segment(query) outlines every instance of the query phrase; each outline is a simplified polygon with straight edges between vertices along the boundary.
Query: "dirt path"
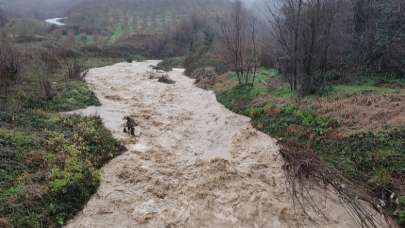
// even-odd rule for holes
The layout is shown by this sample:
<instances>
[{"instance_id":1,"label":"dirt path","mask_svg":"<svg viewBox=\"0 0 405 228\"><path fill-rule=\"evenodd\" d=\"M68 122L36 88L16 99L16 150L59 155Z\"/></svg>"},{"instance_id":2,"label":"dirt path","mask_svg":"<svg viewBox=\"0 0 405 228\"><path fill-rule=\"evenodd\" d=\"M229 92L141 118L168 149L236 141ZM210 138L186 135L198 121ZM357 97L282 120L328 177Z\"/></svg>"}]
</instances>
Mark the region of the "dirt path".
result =
<instances>
[{"instance_id":1,"label":"dirt path","mask_svg":"<svg viewBox=\"0 0 405 228\"><path fill-rule=\"evenodd\" d=\"M314 216L315 223L297 209L295 211L288 194L282 169L283 162L278 154L275 140L253 129L248 118L230 112L217 102L214 93L194 87L192 80L182 75L182 71L178 70L170 72L170 77L176 84L165 84L149 77L148 71L152 71L149 65L156 65L158 61L148 61L140 63L122 63L102 68L92 69L86 78L93 87L103 106L95 108L89 108L80 112L86 114L98 113L116 137L124 141L129 150L104 167L101 185L98 191L79 214L66 227L234 227L360 227L332 194L328 201L323 198L324 192L319 194L320 205L325 209L328 219ZM127 115L132 116L140 125L138 129L140 136L136 139L128 137L122 133L122 118Z\"/></svg>"}]
</instances>

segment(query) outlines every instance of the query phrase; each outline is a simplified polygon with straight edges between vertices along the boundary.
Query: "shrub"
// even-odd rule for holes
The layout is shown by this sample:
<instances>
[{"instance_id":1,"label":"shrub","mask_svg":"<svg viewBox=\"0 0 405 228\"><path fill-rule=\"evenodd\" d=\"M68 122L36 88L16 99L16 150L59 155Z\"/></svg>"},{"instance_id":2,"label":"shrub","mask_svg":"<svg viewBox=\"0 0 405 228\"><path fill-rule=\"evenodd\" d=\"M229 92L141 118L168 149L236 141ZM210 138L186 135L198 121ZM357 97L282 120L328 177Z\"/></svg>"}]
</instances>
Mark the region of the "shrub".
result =
<instances>
[{"instance_id":1,"label":"shrub","mask_svg":"<svg viewBox=\"0 0 405 228\"><path fill-rule=\"evenodd\" d=\"M101 119L96 117L64 116L36 111L38 112L20 112L13 121L14 128L0 128L0 152L2 156L0 163L0 213L7 219L11 226L20 227L58 227L77 212L97 189L99 182L99 174L98 169L109 160L120 152L118 144L109 131L103 127ZM8 126L9 117L0 118L0 124Z\"/></svg>"},{"instance_id":2,"label":"shrub","mask_svg":"<svg viewBox=\"0 0 405 228\"><path fill-rule=\"evenodd\" d=\"M41 90L43 97L47 100L52 100L52 98L56 95L55 92L54 92L50 82L46 79L40 79L39 81Z\"/></svg>"},{"instance_id":3,"label":"shrub","mask_svg":"<svg viewBox=\"0 0 405 228\"><path fill-rule=\"evenodd\" d=\"M99 180L99 174L90 161L81 159L82 153L75 145L64 145L64 151L67 155L67 159L64 161L64 165L62 168L58 167L53 168L51 171L49 186L51 198L50 208L51 214L55 217L57 222L61 225L63 225L67 218L71 217L75 211L80 210L84 202L90 198L91 194L95 192L97 188Z\"/></svg>"},{"instance_id":4,"label":"shrub","mask_svg":"<svg viewBox=\"0 0 405 228\"><path fill-rule=\"evenodd\" d=\"M83 81L88 72L89 71L85 65L79 62L78 58L71 58L73 59L66 60L65 63L65 77L66 81L71 80L79 80Z\"/></svg>"},{"instance_id":5,"label":"shrub","mask_svg":"<svg viewBox=\"0 0 405 228\"><path fill-rule=\"evenodd\" d=\"M262 92L254 87L253 87L246 85L239 85L218 95L217 97L218 101L228 108L236 112L248 114L250 112L245 112L247 107L247 106Z\"/></svg>"},{"instance_id":6,"label":"shrub","mask_svg":"<svg viewBox=\"0 0 405 228\"><path fill-rule=\"evenodd\" d=\"M193 72L191 75L192 78L196 79L195 83L200 87L206 89L215 82L217 75L214 69L210 67L205 67L207 68L199 68L193 71Z\"/></svg>"},{"instance_id":7,"label":"shrub","mask_svg":"<svg viewBox=\"0 0 405 228\"><path fill-rule=\"evenodd\" d=\"M174 68L182 68L184 64L184 57L174 57L172 58L166 58L155 67L157 70L170 71Z\"/></svg>"},{"instance_id":8,"label":"shrub","mask_svg":"<svg viewBox=\"0 0 405 228\"><path fill-rule=\"evenodd\" d=\"M175 81L171 80L167 74L163 74L165 75L161 75L158 79L158 83L159 82L167 84L175 84Z\"/></svg>"},{"instance_id":9,"label":"shrub","mask_svg":"<svg viewBox=\"0 0 405 228\"><path fill-rule=\"evenodd\" d=\"M229 69L226 64L224 64L222 60L216 55L208 49L207 48L203 48L198 50L197 50L189 54L184 61L185 73L187 75L191 75L192 72L199 68L209 67L213 67L217 73L224 73L228 71Z\"/></svg>"},{"instance_id":10,"label":"shrub","mask_svg":"<svg viewBox=\"0 0 405 228\"><path fill-rule=\"evenodd\" d=\"M126 59L127 64L128 63L132 63L133 61L133 60L132 56L127 56Z\"/></svg>"},{"instance_id":11,"label":"shrub","mask_svg":"<svg viewBox=\"0 0 405 228\"><path fill-rule=\"evenodd\" d=\"M71 81L66 83L63 89L50 100L42 98L34 97L30 96L30 97L23 96L19 98L22 103L24 108L29 109L41 109L49 111L58 111L56 112L65 111L69 111L84 108L90 106L94 106L100 104L96 96L93 91L91 91L86 83L79 81Z\"/></svg>"}]
</instances>

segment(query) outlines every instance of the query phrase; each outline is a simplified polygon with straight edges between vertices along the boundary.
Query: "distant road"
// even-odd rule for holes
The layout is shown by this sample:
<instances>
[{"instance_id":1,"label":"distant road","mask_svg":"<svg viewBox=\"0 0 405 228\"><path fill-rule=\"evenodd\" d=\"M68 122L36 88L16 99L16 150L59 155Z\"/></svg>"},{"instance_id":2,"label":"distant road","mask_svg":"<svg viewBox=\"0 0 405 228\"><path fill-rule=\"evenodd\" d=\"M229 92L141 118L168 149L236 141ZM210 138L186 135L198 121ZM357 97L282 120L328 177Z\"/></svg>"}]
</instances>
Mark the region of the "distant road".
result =
<instances>
[{"instance_id":1,"label":"distant road","mask_svg":"<svg viewBox=\"0 0 405 228\"><path fill-rule=\"evenodd\" d=\"M49 18L51 19L46 19L45 21L50 24L52 24L58 26L65 26L66 24L60 21L67 18Z\"/></svg>"}]
</instances>

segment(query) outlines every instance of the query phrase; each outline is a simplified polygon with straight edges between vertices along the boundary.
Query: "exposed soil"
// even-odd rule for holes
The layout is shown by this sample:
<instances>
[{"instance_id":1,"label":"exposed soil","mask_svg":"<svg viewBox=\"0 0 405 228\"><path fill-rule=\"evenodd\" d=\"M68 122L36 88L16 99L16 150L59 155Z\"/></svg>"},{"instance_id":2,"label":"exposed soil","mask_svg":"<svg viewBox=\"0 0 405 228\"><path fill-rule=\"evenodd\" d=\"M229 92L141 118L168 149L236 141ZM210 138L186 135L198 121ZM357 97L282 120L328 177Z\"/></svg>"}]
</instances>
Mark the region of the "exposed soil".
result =
<instances>
[{"instance_id":1,"label":"exposed soil","mask_svg":"<svg viewBox=\"0 0 405 228\"><path fill-rule=\"evenodd\" d=\"M313 189L315 200L325 212L326 218L309 211L312 219L292 204L282 167L284 163L279 153L275 140L253 128L246 117L232 113L217 102L213 92L200 89L193 85L193 80L183 75L181 70L175 70L168 73L170 78L175 84L160 83L156 78L150 77L151 65L156 65L159 61L147 61L143 62L125 63L90 70L86 79L93 87L103 106L78 111L83 114L99 114L114 136L126 143L128 151L113 160L103 168L101 186L82 211L66 227L241 227L361 227L353 217L349 215L345 207L332 191ZM131 116L139 125L136 133L137 137L130 137L121 131L124 116ZM374 211L377 220L381 221L380 227L388 227Z\"/></svg>"}]
</instances>

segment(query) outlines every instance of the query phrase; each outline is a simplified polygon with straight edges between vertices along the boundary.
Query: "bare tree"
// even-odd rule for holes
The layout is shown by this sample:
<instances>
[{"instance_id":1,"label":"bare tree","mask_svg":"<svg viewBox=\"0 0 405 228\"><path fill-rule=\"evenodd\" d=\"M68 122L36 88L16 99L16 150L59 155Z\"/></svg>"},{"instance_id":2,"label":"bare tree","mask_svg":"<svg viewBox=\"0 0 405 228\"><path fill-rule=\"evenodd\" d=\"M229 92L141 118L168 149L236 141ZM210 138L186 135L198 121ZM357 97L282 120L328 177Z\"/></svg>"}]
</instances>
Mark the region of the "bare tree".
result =
<instances>
[{"instance_id":1,"label":"bare tree","mask_svg":"<svg viewBox=\"0 0 405 228\"><path fill-rule=\"evenodd\" d=\"M186 20L185 20L176 27L173 35L173 39L179 43L177 44L187 47L187 52L189 53L193 51L197 48L202 45L206 45L206 42L212 42L213 33L212 33L211 29L208 25L208 21L206 17L195 12Z\"/></svg>"},{"instance_id":2,"label":"bare tree","mask_svg":"<svg viewBox=\"0 0 405 228\"><path fill-rule=\"evenodd\" d=\"M19 59L17 51L6 44L2 44L0 47L0 87L2 91L2 92L6 97L8 94L8 90L11 85L17 81L17 77L19 73L20 69Z\"/></svg>"},{"instance_id":3,"label":"bare tree","mask_svg":"<svg viewBox=\"0 0 405 228\"><path fill-rule=\"evenodd\" d=\"M251 43L252 51L251 58L253 58L249 61L250 65L248 71L250 71L252 75L252 85L254 85L255 80L257 72L258 64L259 64L258 57L258 50L257 37L256 32L257 34L256 27L256 20L254 17L251 22Z\"/></svg>"},{"instance_id":4,"label":"bare tree","mask_svg":"<svg viewBox=\"0 0 405 228\"><path fill-rule=\"evenodd\" d=\"M75 57L71 59L67 59L64 64L65 66L65 79L68 80L84 80L84 79L88 72L89 71L86 66L79 61L78 58Z\"/></svg>"},{"instance_id":5,"label":"bare tree","mask_svg":"<svg viewBox=\"0 0 405 228\"><path fill-rule=\"evenodd\" d=\"M232 8L230 14L218 19L220 32L220 37L229 58L233 66L233 70L236 74L239 84L248 84L253 85L256 75L258 60L256 29L256 20L250 15L244 9L241 1L237 0L232 4Z\"/></svg>"},{"instance_id":6,"label":"bare tree","mask_svg":"<svg viewBox=\"0 0 405 228\"><path fill-rule=\"evenodd\" d=\"M266 4L269 17L268 19L271 24L272 38L274 38L278 43L277 47L279 50L278 64L281 71L286 76L292 90L296 90L298 87L298 71L300 59L299 52L299 45L300 33L302 29L302 14L303 0L285 0L281 1L281 5L273 5L273 1Z\"/></svg>"},{"instance_id":7,"label":"bare tree","mask_svg":"<svg viewBox=\"0 0 405 228\"><path fill-rule=\"evenodd\" d=\"M306 1L300 0L283 0L280 9L276 14L270 6L269 8L269 15L273 30L273 36L278 41L279 55L279 64L282 72L286 77L290 85L291 91L299 90L303 95L317 92L322 86L324 79L322 78L325 74L330 69L329 65L330 51L334 44L338 39L330 35L333 33L338 36L338 33L334 33L333 29L336 29L336 16L340 9L341 0L310 0Z\"/></svg>"},{"instance_id":8,"label":"bare tree","mask_svg":"<svg viewBox=\"0 0 405 228\"><path fill-rule=\"evenodd\" d=\"M52 87L52 85L49 81L49 78L51 70L48 65L49 56L49 52L44 52L42 49L41 51L37 51L31 54L32 58L32 64L30 68L31 74L35 75L37 78L37 80L41 94L43 99L49 100L53 99L56 95L56 93Z\"/></svg>"},{"instance_id":9,"label":"bare tree","mask_svg":"<svg viewBox=\"0 0 405 228\"><path fill-rule=\"evenodd\" d=\"M369 0L284 0L275 1L280 4L275 8L271 5L274 1L267 0L268 4L268 18L271 25L272 39L277 41L276 52L279 67L289 83L292 90L297 90L303 95L314 93L322 89L330 76L341 79L347 79L347 75L356 75L352 72L371 72L399 77L405 73L405 63L403 59L405 52L405 2L401 0L389 0L385 1Z\"/></svg>"},{"instance_id":10,"label":"bare tree","mask_svg":"<svg viewBox=\"0 0 405 228\"><path fill-rule=\"evenodd\" d=\"M47 100L52 100L56 95L56 94L51 85L51 84L48 79L44 78L39 78L40 88L41 88L42 96Z\"/></svg>"}]
</instances>

